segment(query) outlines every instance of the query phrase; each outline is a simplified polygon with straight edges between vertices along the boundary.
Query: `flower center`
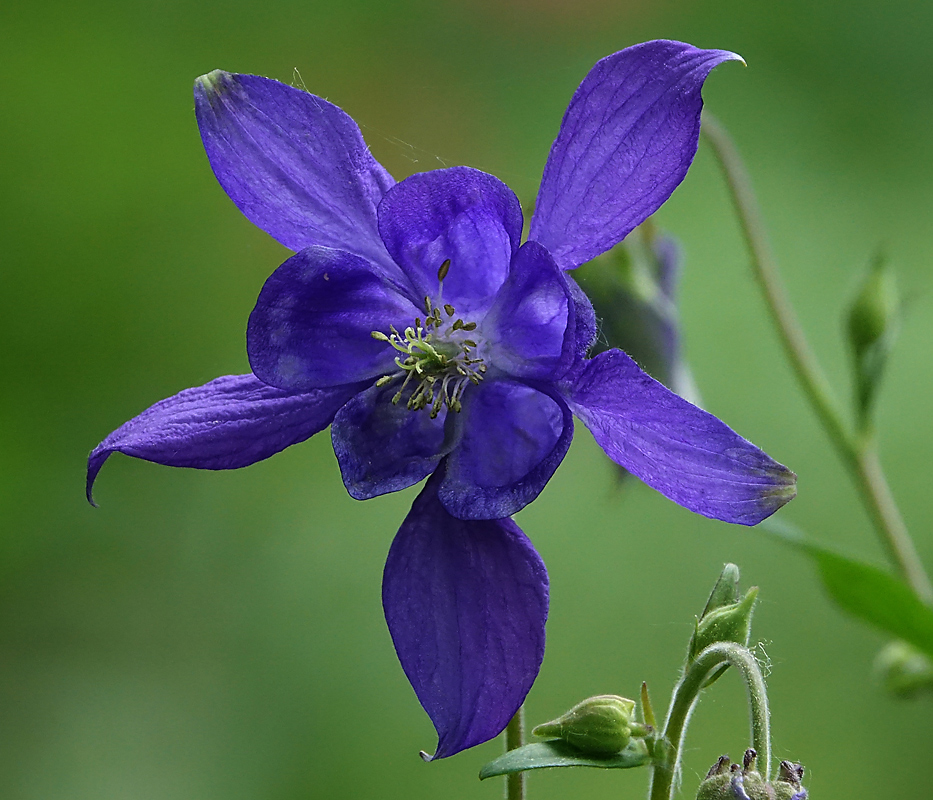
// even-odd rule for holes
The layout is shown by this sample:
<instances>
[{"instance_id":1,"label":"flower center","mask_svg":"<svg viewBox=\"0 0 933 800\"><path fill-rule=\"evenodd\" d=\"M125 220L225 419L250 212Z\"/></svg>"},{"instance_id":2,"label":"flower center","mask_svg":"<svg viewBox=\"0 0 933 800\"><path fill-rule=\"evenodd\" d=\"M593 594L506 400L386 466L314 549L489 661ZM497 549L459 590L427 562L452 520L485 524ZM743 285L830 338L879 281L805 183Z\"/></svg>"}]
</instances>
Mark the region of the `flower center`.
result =
<instances>
[{"instance_id":1,"label":"flower center","mask_svg":"<svg viewBox=\"0 0 933 800\"><path fill-rule=\"evenodd\" d=\"M403 378L401 386L392 399L393 404L398 404L410 382L417 382L407 402L408 410L430 409L430 417L435 419L444 406L455 412L461 411L461 396L470 383L479 384L487 368L482 359L475 357L479 344L474 338L477 325L457 316L455 307L442 301L443 280L451 264L447 259L438 271L439 286L437 303L427 296L424 303L426 315L424 321L419 317L401 334L392 324L388 335L380 331L371 331L372 338L388 343L399 353L394 360L399 369L376 380L376 386L384 386L397 379Z\"/></svg>"}]
</instances>

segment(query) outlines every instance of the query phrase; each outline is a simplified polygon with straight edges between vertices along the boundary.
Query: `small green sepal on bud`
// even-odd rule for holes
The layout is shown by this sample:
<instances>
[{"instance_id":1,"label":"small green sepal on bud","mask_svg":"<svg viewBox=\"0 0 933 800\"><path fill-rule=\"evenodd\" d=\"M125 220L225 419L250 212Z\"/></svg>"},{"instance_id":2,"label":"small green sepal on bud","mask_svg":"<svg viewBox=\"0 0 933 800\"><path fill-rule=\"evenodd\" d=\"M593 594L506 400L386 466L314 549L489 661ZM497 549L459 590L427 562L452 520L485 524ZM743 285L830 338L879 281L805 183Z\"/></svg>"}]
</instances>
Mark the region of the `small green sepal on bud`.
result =
<instances>
[{"instance_id":1,"label":"small green sepal on bud","mask_svg":"<svg viewBox=\"0 0 933 800\"><path fill-rule=\"evenodd\" d=\"M647 731L645 727L637 724L634 719L635 701L614 695L601 695L588 698L575 706L560 717L533 728L534 736L562 739L584 753L598 756L611 755L624 749L635 735L644 735Z\"/></svg>"},{"instance_id":2,"label":"small green sepal on bud","mask_svg":"<svg viewBox=\"0 0 933 800\"><path fill-rule=\"evenodd\" d=\"M713 589L701 615L701 619L717 608L733 604L739 601L739 586L740 572L738 566L732 563L726 563Z\"/></svg>"},{"instance_id":3,"label":"small green sepal on bud","mask_svg":"<svg viewBox=\"0 0 933 800\"><path fill-rule=\"evenodd\" d=\"M929 657L906 642L894 640L882 649L875 661L875 668L886 690L897 697L908 698L915 696L925 691L933 693L933 662Z\"/></svg>"},{"instance_id":4,"label":"small green sepal on bud","mask_svg":"<svg viewBox=\"0 0 933 800\"><path fill-rule=\"evenodd\" d=\"M868 421L876 392L899 326L900 318L900 300L893 274L889 271L882 256L878 255L849 310L847 320L847 332L854 359L855 387L858 414L863 425Z\"/></svg>"}]
</instances>

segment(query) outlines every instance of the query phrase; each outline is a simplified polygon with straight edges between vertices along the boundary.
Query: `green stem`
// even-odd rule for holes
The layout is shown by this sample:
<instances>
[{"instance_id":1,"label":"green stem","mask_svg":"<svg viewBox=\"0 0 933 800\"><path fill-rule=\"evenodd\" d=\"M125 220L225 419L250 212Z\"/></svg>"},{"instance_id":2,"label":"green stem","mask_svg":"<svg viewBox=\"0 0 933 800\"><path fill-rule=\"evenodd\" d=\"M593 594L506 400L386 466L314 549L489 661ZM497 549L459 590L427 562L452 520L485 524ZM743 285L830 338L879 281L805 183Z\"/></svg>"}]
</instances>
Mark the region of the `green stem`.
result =
<instances>
[{"instance_id":1,"label":"green stem","mask_svg":"<svg viewBox=\"0 0 933 800\"><path fill-rule=\"evenodd\" d=\"M753 654L744 646L729 642L719 642L704 649L688 667L674 690L663 733L659 743L664 753L657 753L653 768L649 793L649 800L672 800L676 788L675 779L679 772L684 736L691 716L707 679L721 666L726 663L736 667L745 682L749 701L752 745L758 753L758 768L764 779L769 780L771 758L770 717L765 683L758 663Z\"/></svg>"},{"instance_id":2,"label":"green stem","mask_svg":"<svg viewBox=\"0 0 933 800\"><path fill-rule=\"evenodd\" d=\"M505 747L507 753L522 746L524 742L524 709L522 705L511 720L505 730ZM506 800L525 800L526 795L525 788L525 772L519 772L506 775L506 787L505 796Z\"/></svg>"},{"instance_id":3,"label":"green stem","mask_svg":"<svg viewBox=\"0 0 933 800\"><path fill-rule=\"evenodd\" d=\"M785 351L802 389L827 432L840 457L852 474L880 540L888 555L917 595L933 605L933 585L925 571L885 479L872 437L857 437L851 433L830 385L806 339L781 280L777 264L769 245L748 174L733 142L723 126L707 112L703 112L702 132L711 146L724 174L752 260L752 266Z\"/></svg>"}]
</instances>

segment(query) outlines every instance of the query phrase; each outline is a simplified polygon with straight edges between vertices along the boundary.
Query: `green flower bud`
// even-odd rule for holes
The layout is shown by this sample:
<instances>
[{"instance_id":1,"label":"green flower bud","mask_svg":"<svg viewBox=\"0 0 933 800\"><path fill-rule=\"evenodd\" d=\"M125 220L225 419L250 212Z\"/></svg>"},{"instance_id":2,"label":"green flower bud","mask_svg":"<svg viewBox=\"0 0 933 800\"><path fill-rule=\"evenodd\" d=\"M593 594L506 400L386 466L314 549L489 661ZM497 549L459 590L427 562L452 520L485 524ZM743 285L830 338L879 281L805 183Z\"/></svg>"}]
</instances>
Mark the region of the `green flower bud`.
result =
<instances>
[{"instance_id":1,"label":"green flower bud","mask_svg":"<svg viewBox=\"0 0 933 800\"><path fill-rule=\"evenodd\" d=\"M596 755L611 755L624 749L632 739L633 728L642 728L634 722L635 701L613 695L601 695L588 698L575 706L560 717L533 728L533 735L543 737L560 738L585 753Z\"/></svg>"},{"instance_id":2,"label":"green flower bud","mask_svg":"<svg viewBox=\"0 0 933 800\"><path fill-rule=\"evenodd\" d=\"M869 347L888 333L897 321L899 309L899 299L894 276L887 268L883 257L877 257L849 311L848 324L850 342L857 351Z\"/></svg>"},{"instance_id":3,"label":"green flower bud","mask_svg":"<svg viewBox=\"0 0 933 800\"><path fill-rule=\"evenodd\" d=\"M914 696L924 691L933 691L933 661L911 645L902 641L895 641L888 644L879 654L874 665L886 690L899 697L906 698Z\"/></svg>"},{"instance_id":4,"label":"green flower bud","mask_svg":"<svg viewBox=\"0 0 933 800\"><path fill-rule=\"evenodd\" d=\"M847 323L849 341L853 351L857 407L863 424L868 418L873 399L899 326L900 302L893 274L887 270L883 258L879 257L875 262L870 273L863 284L849 311Z\"/></svg>"},{"instance_id":5,"label":"green flower bud","mask_svg":"<svg viewBox=\"0 0 933 800\"><path fill-rule=\"evenodd\" d=\"M752 614L758 591L758 587L751 587L741 600L714 608L698 620L689 650L689 660L691 661L705 648L717 642L725 641L738 643L744 646L748 644L750 637Z\"/></svg>"}]
</instances>

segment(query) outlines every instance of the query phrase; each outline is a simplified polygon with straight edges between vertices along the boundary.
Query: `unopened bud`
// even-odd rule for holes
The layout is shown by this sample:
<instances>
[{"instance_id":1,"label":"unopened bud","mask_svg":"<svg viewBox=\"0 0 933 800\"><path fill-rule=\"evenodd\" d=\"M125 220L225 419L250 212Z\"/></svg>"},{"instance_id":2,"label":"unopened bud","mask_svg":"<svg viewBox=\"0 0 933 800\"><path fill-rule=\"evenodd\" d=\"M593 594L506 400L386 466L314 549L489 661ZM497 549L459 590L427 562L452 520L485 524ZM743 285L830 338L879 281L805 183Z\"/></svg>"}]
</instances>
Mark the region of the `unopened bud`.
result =
<instances>
[{"instance_id":1,"label":"unopened bud","mask_svg":"<svg viewBox=\"0 0 933 800\"><path fill-rule=\"evenodd\" d=\"M695 632L690 644L689 657L691 661L705 648L717 642L734 642L744 646L749 643L753 611L758 592L758 587L751 587L741 600L714 609L698 620Z\"/></svg>"},{"instance_id":2,"label":"unopened bud","mask_svg":"<svg viewBox=\"0 0 933 800\"><path fill-rule=\"evenodd\" d=\"M619 752L627 746L632 737L634 727L638 727L634 721L635 701L613 695L601 695L586 699L558 718L533 728L534 736L560 738L583 752L595 755L608 755Z\"/></svg>"},{"instance_id":3,"label":"unopened bud","mask_svg":"<svg viewBox=\"0 0 933 800\"><path fill-rule=\"evenodd\" d=\"M848 336L853 353L857 404L862 421L868 418L872 403L899 325L900 302L893 274L886 267L883 259L879 256L850 308L847 320Z\"/></svg>"},{"instance_id":4,"label":"unopened bud","mask_svg":"<svg viewBox=\"0 0 933 800\"><path fill-rule=\"evenodd\" d=\"M876 659L875 666L885 688L894 695L904 698L911 697L925 691L933 691L933 661L923 653L904 641L895 641L890 643L881 651Z\"/></svg>"},{"instance_id":5,"label":"unopened bud","mask_svg":"<svg viewBox=\"0 0 933 800\"><path fill-rule=\"evenodd\" d=\"M878 257L873 265L849 311L848 321L849 337L854 348L858 351L870 346L887 334L896 323L899 310L899 299L894 276L887 268L883 258Z\"/></svg>"}]
</instances>

